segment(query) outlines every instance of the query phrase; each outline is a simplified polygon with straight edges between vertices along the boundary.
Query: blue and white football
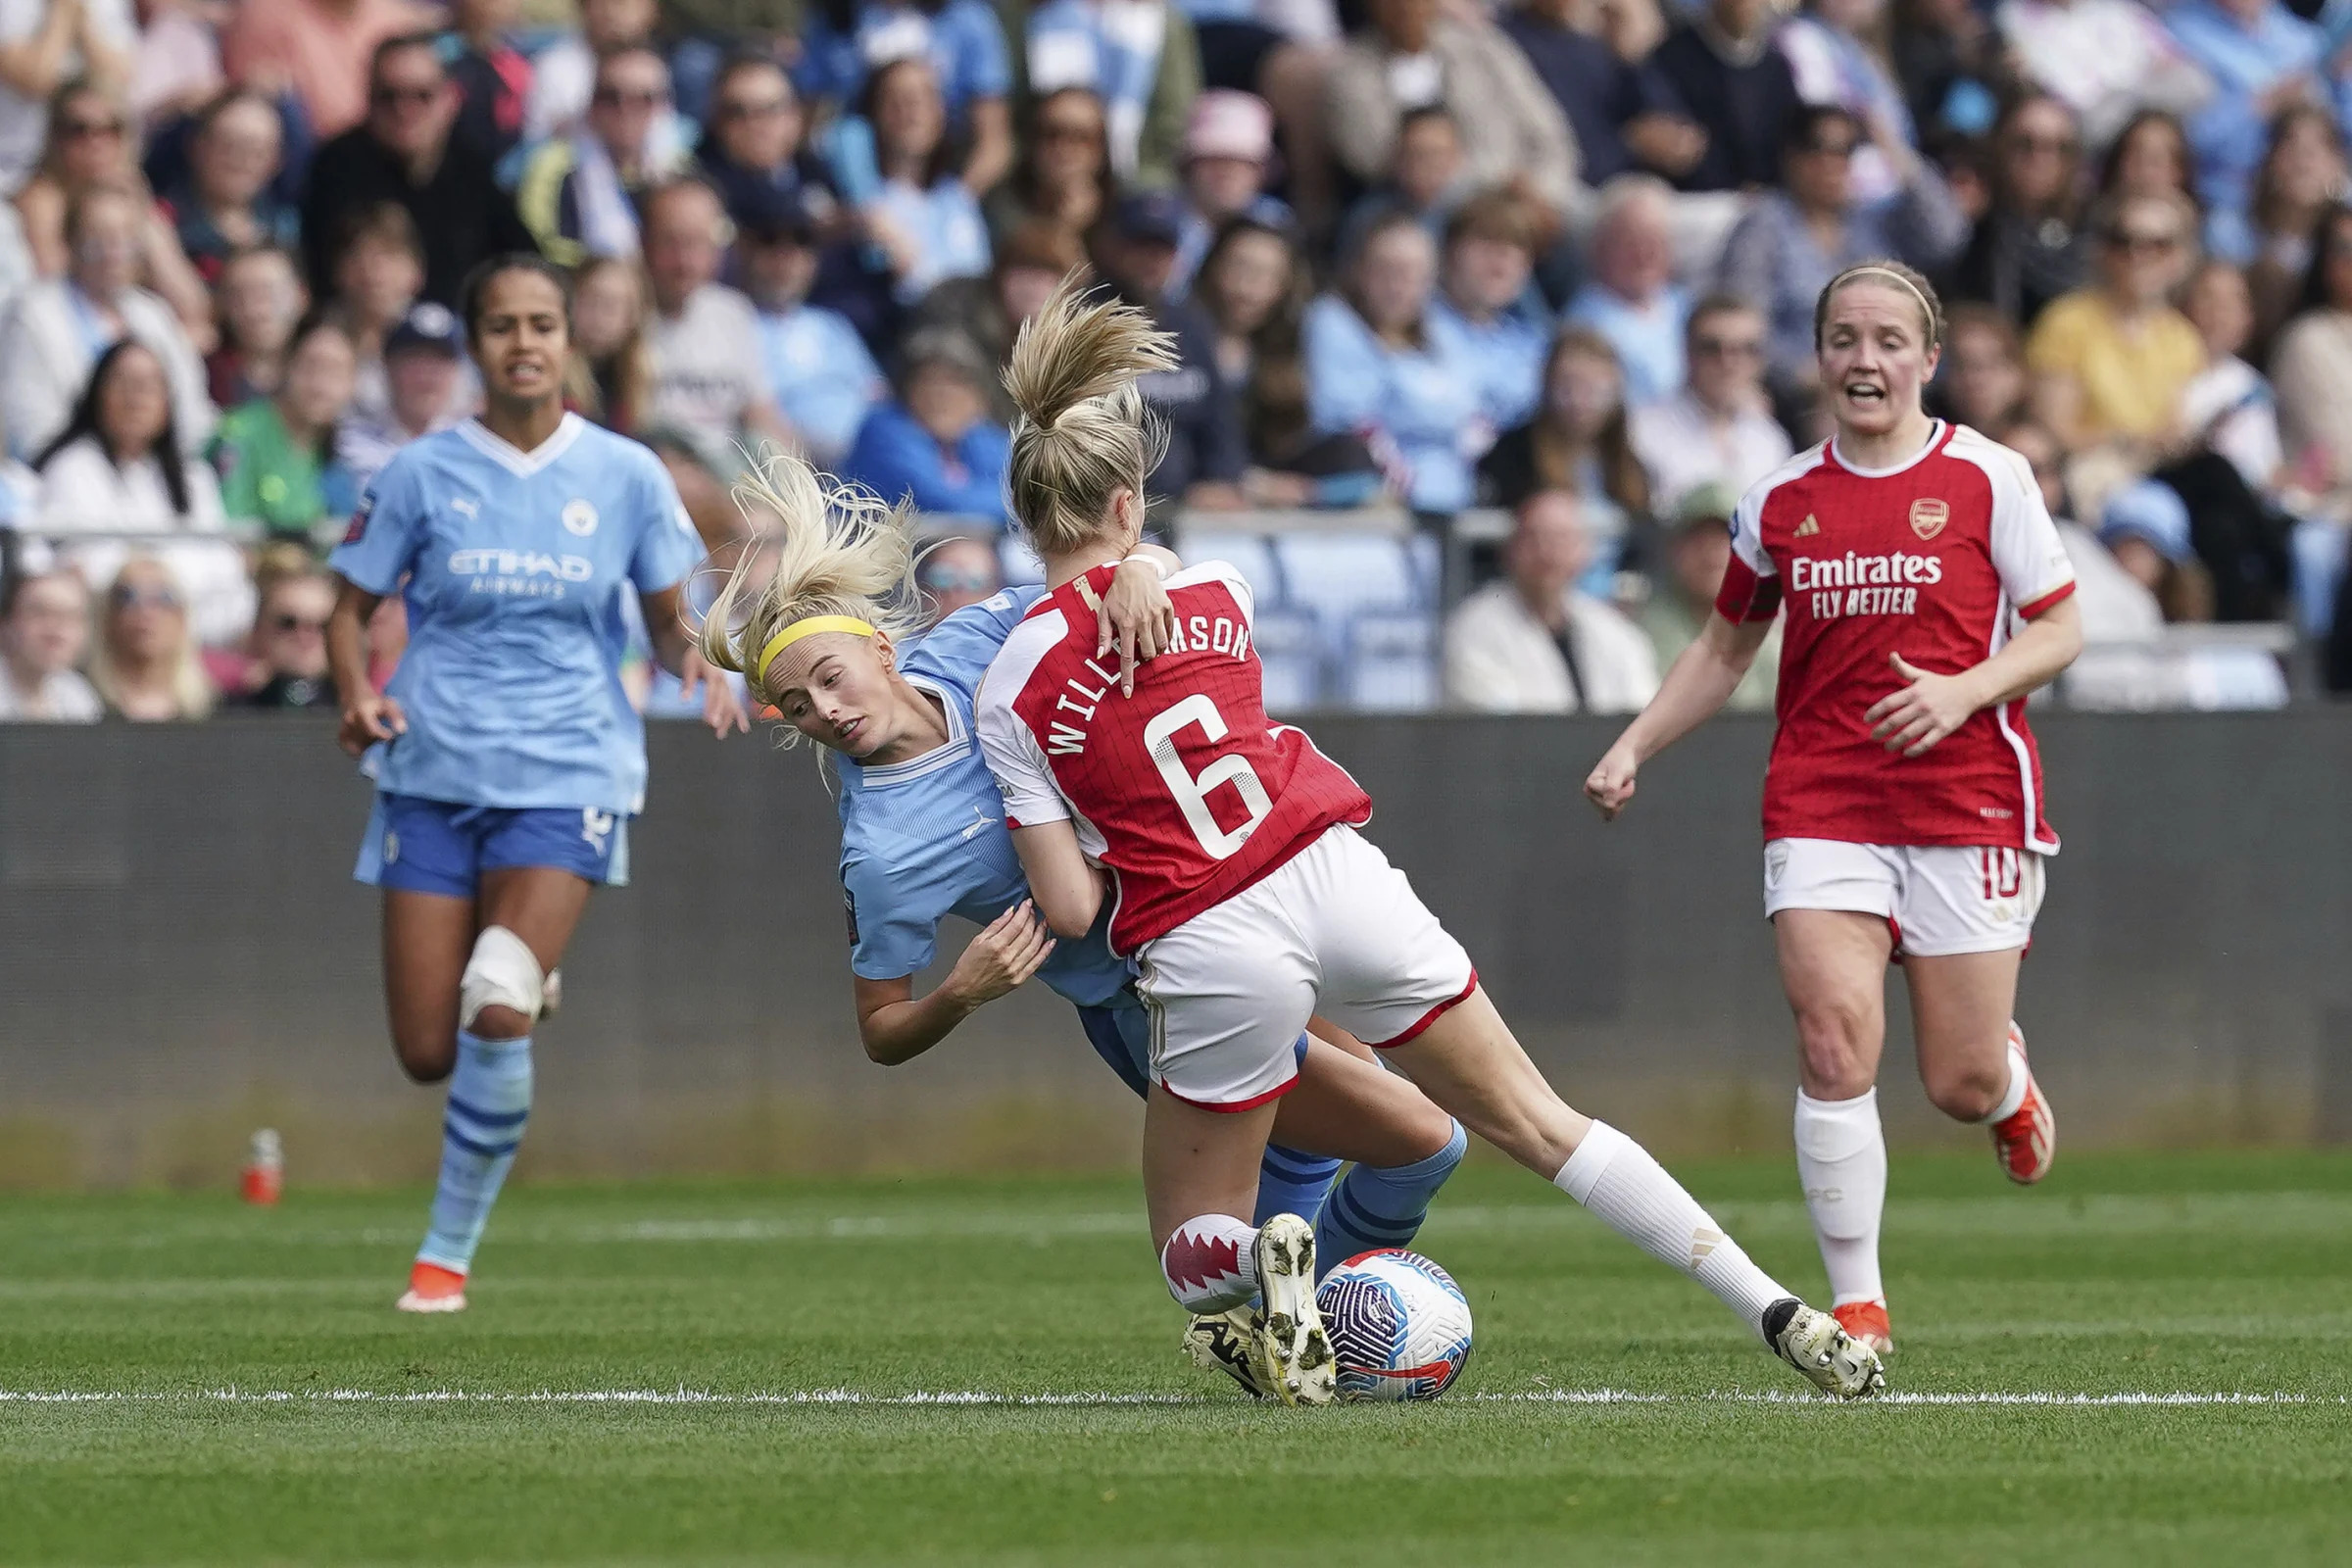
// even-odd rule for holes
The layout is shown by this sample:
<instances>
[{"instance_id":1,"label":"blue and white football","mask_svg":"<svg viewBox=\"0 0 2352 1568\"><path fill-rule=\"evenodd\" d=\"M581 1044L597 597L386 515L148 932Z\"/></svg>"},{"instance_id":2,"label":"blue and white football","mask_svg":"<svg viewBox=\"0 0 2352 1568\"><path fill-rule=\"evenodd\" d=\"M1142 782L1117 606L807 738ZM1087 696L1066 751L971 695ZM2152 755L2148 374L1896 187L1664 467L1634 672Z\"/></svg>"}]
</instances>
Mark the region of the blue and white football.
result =
<instances>
[{"instance_id":1,"label":"blue and white football","mask_svg":"<svg viewBox=\"0 0 2352 1568\"><path fill-rule=\"evenodd\" d=\"M1343 1401L1393 1402L1437 1397L1455 1380L1469 1357L1473 1341L1471 1312L1463 1292L1447 1272L1430 1259L1404 1249L1382 1249L1355 1254L1327 1276L1318 1288L1317 1303L1335 1351L1338 1389Z\"/></svg>"}]
</instances>

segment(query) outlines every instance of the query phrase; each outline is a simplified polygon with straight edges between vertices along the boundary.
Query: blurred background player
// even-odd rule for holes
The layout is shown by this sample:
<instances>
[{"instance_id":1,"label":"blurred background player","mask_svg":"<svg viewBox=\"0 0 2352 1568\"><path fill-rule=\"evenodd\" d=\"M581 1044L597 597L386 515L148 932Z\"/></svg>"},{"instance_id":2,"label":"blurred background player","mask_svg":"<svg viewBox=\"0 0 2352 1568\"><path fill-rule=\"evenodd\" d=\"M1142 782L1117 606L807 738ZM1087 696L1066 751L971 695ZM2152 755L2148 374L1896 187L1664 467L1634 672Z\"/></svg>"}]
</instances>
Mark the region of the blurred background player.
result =
<instances>
[{"instance_id":1,"label":"blurred background player","mask_svg":"<svg viewBox=\"0 0 2352 1568\"><path fill-rule=\"evenodd\" d=\"M1637 1143L1562 1103L1528 1058L1480 987L1468 956L1356 826L1370 818L1369 798L1299 730L1266 720L1249 586L1231 566L1212 563L1170 578L1178 634L1133 676L1133 697L1110 701L1092 608L1141 540L1144 484L1156 444L1136 378L1173 364L1174 343L1134 307L1088 303L1068 282L1022 328L1006 382L1019 409L1009 479L1010 503L1054 590L1021 620L989 671L978 706L977 730L1038 907L1057 935L1084 935L1109 907L1111 948L1136 959L1153 1033L1143 1161L1150 1220L1170 1293L1193 1312L1221 1312L1262 1295L1250 1353L1285 1402L1329 1402L1333 1357L1313 1301L1312 1237L1283 1215L1249 1224L1256 1168L1282 1101L1299 1086L1292 1040L1317 1011L1372 1044L1440 1104L1656 1257L1694 1276L1817 1387L1852 1398L1884 1387L1876 1355L1772 1280Z\"/></svg>"},{"instance_id":2,"label":"blurred background player","mask_svg":"<svg viewBox=\"0 0 2352 1568\"><path fill-rule=\"evenodd\" d=\"M712 606L702 632L705 655L717 667L742 670L797 732L834 753L842 826L841 870L852 934L851 965L861 1040L872 1060L896 1066L933 1048L976 1009L1035 976L1077 1006L1090 1045L1138 1096L1149 1090L1151 1020L1122 960L1107 948L1107 921L1058 945L1036 914L1003 816L1003 798L974 741L973 703L989 664L1043 589L1022 587L962 608L913 644L923 608L904 515L867 490L829 485L797 459L775 456L748 483L752 497L779 521L772 548L742 564ZM1408 1245L1467 1145L1459 1125L1339 1031L1318 1027L1323 1039L1294 1041L1301 1088L1285 1102L1256 1177L1256 1216L1290 1213L1314 1223L1318 1256L1331 1266L1362 1250ZM1159 576L1176 558L1153 551L1130 561L1102 604L1102 658L1114 634L1131 655L1161 646L1170 610ZM1245 1326L1208 1317L1192 1324L1187 1343L1257 1393L1239 1348ZM936 957L938 926L952 913L983 926L941 984L917 999L913 978ZM1339 1155L1356 1161L1336 1187Z\"/></svg>"},{"instance_id":3,"label":"blurred background player","mask_svg":"<svg viewBox=\"0 0 2352 1568\"><path fill-rule=\"evenodd\" d=\"M1800 1176L1841 1323L1882 1349L1892 1345L1878 1251L1887 1165L1874 1087L1884 1044L1884 970L1891 956L1904 963L1922 1078L1935 1104L1958 1120L1988 1123L2002 1171L2019 1184L2039 1181L2054 1154L2054 1119L2034 1081L2013 1012L2019 968L2059 839L2042 811L2040 765L2023 701L2068 666L2082 647L2074 570L2026 459L1974 431L1925 415L1920 392L1938 363L1943 321L1933 287L1900 263L1849 267L1825 287L1816 310L1815 353L1838 431L1749 489L1734 516L1733 553L1712 617L1585 784L1594 807L1612 819L1633 797L1639 766L1729 702L1785 606L1776 739L1764 791L1766 906L1801 1046L1795 1136Z\"/></svg>"},{"instance_id":4,"label":"blurred background player","mask_svg":"<svg viewBox=\"0 0 2352 1568\"><path fill-rule=\"evenodd\" d=\"M528 1119L533 1026L552 1001L554 975L594 885L626 883L628 820L642 808L647 768L642 724L620 686L625 594L635 593L659 662L693 688L703 668L679 618L680 587L704 553L665 470L650 451L564 411L561 384L570 345L564 274L534 255L488 262L464 289L464 320L486 395L483 415L404 448L385 466L330 563L342 578L329 635L345 750L369 753L378 793L355 875L383 889L384 980L396 1055L417 1082L450 1081L441 1170L428 1232L399 1305L404 1311L460 1311L473 1253ZM380 600L398 589L407 601L408 648L386 691L369 685L363 630ZM712 683L705 710L716 734L749 726L731 682Z\"/></svg>"}]
</instances>

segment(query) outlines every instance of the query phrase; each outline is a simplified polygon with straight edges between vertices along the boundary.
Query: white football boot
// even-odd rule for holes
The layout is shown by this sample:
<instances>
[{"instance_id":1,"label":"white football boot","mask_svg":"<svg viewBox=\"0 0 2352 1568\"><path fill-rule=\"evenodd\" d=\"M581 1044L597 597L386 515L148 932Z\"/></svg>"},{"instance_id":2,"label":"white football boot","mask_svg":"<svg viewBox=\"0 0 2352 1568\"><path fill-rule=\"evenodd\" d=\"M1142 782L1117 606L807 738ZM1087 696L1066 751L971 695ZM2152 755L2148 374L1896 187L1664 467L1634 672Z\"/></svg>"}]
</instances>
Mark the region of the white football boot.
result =
<instances>
[{"instance_id":1,"label":"white football boot","mask_svg":"<svg viewBox=\"0 0 2352 1568\"><path fill-rule=\"evenodd\" d=\"M1272 1390L1260 1381L1250 1353L1258 1332L1257 1312L1246 1304L1218 1314L1196 1314L1191 1318L1183 1338L1183 1348L1194 1363L1204 1370L1223 1371L1256 1399L1276 1397Z\"/></svg>"},{"instance_id":2,"label":"white football boot","mask_svg":"<svg viewBox=\"0 0 2352 1568\"><path fill-rule=\"evenodd\" d=\"M1277 1214L1258 1230L1254 1243L1256 1273L1262 1306L1250 1338L1253 1371L1276 1399L1290 1405L1323 1405L1337 1398L1335 1356L1316 1304L1315 1244L1311 1227L1297 1215Z\"/></svg>"},{"instance_id":3,"label":"white football boot","mask_svg":"<svg viewBox=\"0 0 2352 1568\"><path fill-rule=\"evenodd\" d=\"M1833 1315L1808 1307L1792 1297L1774 1303L1765 1313L1764 1328L1767 1341L1776 1353L1823 1391L1843 1401L1864 1398L1884 1392L1886 1383L1879 1355L1870 1347L1849 1335Z\"/></svg>"}]
</instances>

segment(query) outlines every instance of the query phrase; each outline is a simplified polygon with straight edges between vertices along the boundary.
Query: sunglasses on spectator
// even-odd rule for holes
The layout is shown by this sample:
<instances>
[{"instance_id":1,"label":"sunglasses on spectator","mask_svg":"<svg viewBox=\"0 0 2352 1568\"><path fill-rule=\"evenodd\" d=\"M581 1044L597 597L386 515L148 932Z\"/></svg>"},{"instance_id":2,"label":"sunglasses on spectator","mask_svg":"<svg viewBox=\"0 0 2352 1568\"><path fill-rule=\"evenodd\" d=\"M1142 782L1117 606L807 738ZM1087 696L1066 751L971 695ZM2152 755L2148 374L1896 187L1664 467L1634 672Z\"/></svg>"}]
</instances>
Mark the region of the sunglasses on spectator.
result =
<instances>
[{"instance_id":1,"label":"sunglasses on spectator","mask_svg":"<svg viewBox=\"0 0 2352 1568\"><path fill-rule=\"evenodd\" d=\"M323 633L329 623L323 618L310 618L282 612L271 616L270 622L270 632L280 635L299 632L312 633Z\"/></svg>"},{"instance_id":2,"label":"sunglasses on spectator","mask_svg":"<svg viewBox=\"0 0 2352 1568\"><path fill-rule=\"evenodd\" d=\"M1693 349L1698 356L1709 357L1753 359L1761 357L1763 350L1761 338L1727 338L1703 335L1694 342Z\"/></svg>"},{"instance_id":3,"label":"sunglasses on spectator","mask_svg":"<svg viewBox=\"0 0 2352 1568\"><path fill-rule=\"evenodd\" d=\"M421 107L431 104L441 94L441 84L430 85L414 84L408 85L387 84L378 86L370 92L370 102L377 108Z\"/></svg>"},{"instance_id":4,"label":"sunglasses on spectator","mask_svg":"<svg viewBox=\"0 0 2352 1568\"><path fill-rule=\"evenodd\" d=\"M744 120L764 119L785 113L792 107L792 101L785 96L750 100L727 100L720 103L718 110L720 117L729 120Z\"/></svg>"},{"instance_id":5,"label":"sunglasses on spectator","mask_svg":"<svg viewBox=\"0 0 2352 1568\"><path fill-rule=\"evenodd\" d=\"M595 91L595 101L600 106L610 108L651 109L666 103L669 96L667 92L655 89L624 90L603 86Z\"/></svg>"},{"instance_id":6,"label":"sunglasses on spectator","mask_svg":"<svg viewBox=\"0 0 2352 1568\"><path fill-rule=\"evenodd\" d=\"M2008 145L2014 151L2033 154L2072 155L2080 151L2080 141L2070 136L2040 136L2028 133L2020 133L2008 138Z\"/></svg>"},{"instance_id":7,"label":"sunglasses on spectator","mask_svg":"<svg viewBox=\"0 0 2352 1568\"><path fill-rule=\"evenodd\" d=\"M125 122L120 119L92 120L69 119L61 122L60 129L64 138L76 140L119 137L125 133Z\"/></svg>"},{"instance_id":8,"label":"sunglasses on spectator","mask_svg":"<svg viewBox=\"0 0 2352 1568\"><path fill-rule=\"evenodd\" d=\"M181 606L180 596L172 589L158 586L142 587L131 585L121 585L110 589L109 602L116 609L141 608L167 610L178 610Z\"/></svg>"},{"instance_id":9,"label":"sunglasses on spectator","mask_svg":"<svg viewBox=\"0 0 2352 1568\"><path fill-rule=\"evenodd\" d=\"M1850 158L1854 153L1858 144L1855 139L1846 138L1811 142L1806 145L1804 150L1811 155Z\"/></svg>"},{"instance_id":10,"label":"sunglasses on spectator","mask_svg":"<svg viewBox=\"0 0 2352 1568\"><path fill-rule=\"evenodd\" d=\"M1104 133L1100 122L1046 122L1039 125L1038 134L1039 140L1058 142L1095 142Z\"/></svg>"},{"instance_id":11,"label":"sunglasses on spectator","mask_svg":"<svg viewBox=\"0 0 2352 1568\"><path fill-rule=\"evenodd\" d=\"M2106 236L2108 243L2117 249L2132 255L2156 255L2168 253L2176 249L2180 243L2179 234L2170 232L2154 233L2142 231L2113 230Z\"/></svg>"}]
</instances>

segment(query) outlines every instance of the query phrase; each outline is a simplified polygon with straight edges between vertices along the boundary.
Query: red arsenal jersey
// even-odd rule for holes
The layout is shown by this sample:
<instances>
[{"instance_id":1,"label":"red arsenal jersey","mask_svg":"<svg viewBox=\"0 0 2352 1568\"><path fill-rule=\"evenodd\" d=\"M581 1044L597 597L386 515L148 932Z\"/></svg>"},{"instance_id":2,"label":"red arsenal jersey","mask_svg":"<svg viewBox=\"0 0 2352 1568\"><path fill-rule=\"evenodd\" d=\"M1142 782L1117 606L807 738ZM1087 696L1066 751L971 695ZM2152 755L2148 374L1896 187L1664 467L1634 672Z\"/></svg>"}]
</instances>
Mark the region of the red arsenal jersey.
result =
<instances>
[{"instance_id":1,"label":"red arsenal jersey","mask_svg":"<svg viewBox=\"0 0 2352 1568\"><path fill-rule=\"evenodd\" d=\"M2039 756L2020 700L1982 710L1920 758L1891 754L1871 734L1865 710L1904 684L1891 667L1890 654L1932 673L1957 674L2005 646L2015 617L2035 615L2075 590L2071 564L2025 459L1969 428L1938 423L1921 455L1890 469L1862 469L1842 461L1832 442L1802 453L1750 489L1736 511L1732 555L1716 607L1730 620L1765 620L1786 607L1777 705L1779 724L1764 791L1764 834L1904 846L2008 846L2054 854L2059 839L2043 814Z\"/></svg>"},{"instance_id":2,"label":"red arsenal jersey","mask_svg":"<svg viewBox=\"0 0 2352 1568\"><path fill-rule=\"evenodd\" d=\"M1175 641L1139 669L1132 698L1118 693L1115 657L1097 661L1097 605L1115 568L1100 566L1038 602L1000 651L980 688L976 723L985 756L1003 791L1010 828L1070 818L1086 855L1113 871L1116 891L1110 937L1114 951L1127 954L1261 880L1334 824L1368 821L1372 803L1352 778L1319 752L1301 730L1268 721L1262 705L1262 671L1251 640L1251 591L1232 566L1212 562L1170 577L1166 588L1176 612Z\"/></svg>"}]
</instances>

